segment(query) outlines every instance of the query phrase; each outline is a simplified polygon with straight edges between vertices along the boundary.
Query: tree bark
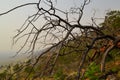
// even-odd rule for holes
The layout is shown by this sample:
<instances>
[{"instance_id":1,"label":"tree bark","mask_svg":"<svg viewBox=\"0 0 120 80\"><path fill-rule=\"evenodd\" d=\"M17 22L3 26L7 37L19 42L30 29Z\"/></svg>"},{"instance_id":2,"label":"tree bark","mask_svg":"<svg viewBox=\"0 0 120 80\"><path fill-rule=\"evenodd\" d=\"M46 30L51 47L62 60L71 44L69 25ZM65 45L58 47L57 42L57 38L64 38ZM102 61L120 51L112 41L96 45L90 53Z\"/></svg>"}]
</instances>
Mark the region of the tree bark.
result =
<instances>
[{"instance_id":1,"label":"tree bark","mask_svg":"<svg viewBox=\"0 0 120 80\"><path fill-rule=\"evenodd\" d=\"M104 72L105 70L105 61L108 53L113 49L114 45L110 45L103 55L103 57L101 61L101 72Z\"/></svg>"}]
</instances>

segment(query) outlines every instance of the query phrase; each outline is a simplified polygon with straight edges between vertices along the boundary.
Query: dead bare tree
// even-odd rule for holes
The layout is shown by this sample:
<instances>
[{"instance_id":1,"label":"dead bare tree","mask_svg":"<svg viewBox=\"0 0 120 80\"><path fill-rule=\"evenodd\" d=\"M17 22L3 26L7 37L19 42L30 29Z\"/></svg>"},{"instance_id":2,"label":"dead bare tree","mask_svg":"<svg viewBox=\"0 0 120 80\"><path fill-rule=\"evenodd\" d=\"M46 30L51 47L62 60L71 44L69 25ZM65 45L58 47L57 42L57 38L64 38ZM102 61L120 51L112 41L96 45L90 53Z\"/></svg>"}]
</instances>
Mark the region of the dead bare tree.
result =
<instances>
[{"instance_id":1,"label":"dead bare tree","mask_svg":"<svg viewBox=\"0 0 120 80\"><path fill-rule=\"evenodd\" d=\"M21 5L9 10L6 12L0 14L0 16L7 14L12 11L18 8L23 7L29 5L35 5L37 8L37 13L34 14L28 17L23 25L18 29L18 33L13 37L13 44L17 43L19 40L25 37L26 39L23 44L22 46L17 53L21 53L24 48L26 49L23 53L27 53L34 54L35 50L39 48L41 44L45 46L43 47L47 47L47 49L39 55L36 59L35 63L33 64L33 68L39 61L42 56L52 51L53 54L50 54L50 55L47 60L46 65L43 70L39 75L40 76L44 75L46 70L49 68L49 73L52 73L53 70L57 60L58 56L63 56L75 52L79 53L81 55L79 64L78 75L76 79L77 80L81 79L80 78L81 70L83 67L85 63L86 57L88 57L89 51L95 47L98 47L99 49L98 45L100 42L105 40L108 41L112 41L112 45L109 46L105 51L102 58L101 63L101 71L104 71L105 67L105 61L106 57L110 50L112 50L117 44L120 40L120 38L109 35L104 34L99 26L94 22L92 23L96 25L95 26L91 24L92 25L82 25L81 23L82 17L84 13L84 9L90 2L90 0L84 0L82 5L80 6L75 7L71 7L69 11L64 11L60 9L59 9L54 5L54 1L50 0L40 0L36 3L29 3ZM70 48L70 51L69 51L64 50L61 54L61 49L66 48L66 47ZM40 25L35 25L35 22L38 22L40 19L41 23ZM46 9L42 4L44 4L48 7ZM71 41L74 42L74 45L68 45L71 44ZM102 45L106 45L106 43L102 43ZM75 17L71 19L71 16L73 16ZM92 32L93 34L95 36L92 36ZM25 78L27 79L29 75ZM63 14L61 15L58 14ZM52 63L51 61L52 59Z\"/></svg>"}]
</instances>

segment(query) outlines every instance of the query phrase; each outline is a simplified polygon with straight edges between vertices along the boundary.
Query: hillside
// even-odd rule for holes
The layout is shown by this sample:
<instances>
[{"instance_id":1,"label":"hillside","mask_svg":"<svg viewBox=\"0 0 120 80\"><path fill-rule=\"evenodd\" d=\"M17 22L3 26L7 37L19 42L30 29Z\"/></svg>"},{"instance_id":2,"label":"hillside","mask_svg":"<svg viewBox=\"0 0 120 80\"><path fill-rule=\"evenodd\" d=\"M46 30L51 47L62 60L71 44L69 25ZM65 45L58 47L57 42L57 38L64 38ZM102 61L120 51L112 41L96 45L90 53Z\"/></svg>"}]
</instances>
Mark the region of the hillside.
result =
<instances>
[{"instance_id":1,"label":"hillside","mask_svg":"<svg viewBox=\"0 0 120 80\"><path fill-rule=\"evenodd\" d=\"M61 54L59 54L59 55L54 66L55 67L51 67L54 65L52 65L54 60L54 56L52 57L51 56L53 51L53 54L55 49L54 49L43 56L36 65L32 71L32 63L33 65L35 61L35 57L34 60L31 59L23 63L19 63L6 66L3 68L0 69L4 69L3 72L0 73L0 78L3 79L8 79L14 72L14 76L9 80L16 80L16 79L20 80L24 80L27 75L29 75L28 79L41 80L75 80L79 67L79 62L81 55L80 53L74 52L66 54L63 54L63 47L61 50ZM119 80L120 78L120 59L119 50L120 49L116 48L110 52L110 55L113 57L108 57L106 61L106 67L105 65L106 71L102 73L100 71L100 66L99 62L100 57L94 61L93 62L89 62L89 58L88 57L85 63L83 68L82 69L82 74L84 74L83 80L110 80L110 79L115 78L112 80ZM70 48L64 48L68 50L66 51L72 51L68 49ZM90 54L94 52L95 51L90 51L89 55ZM24 65L28 65L24 67L23 67ZM53 59L50 60L50 58L53 58ZM41 54L37 54L35 55L39 55ZM74 41L71 42L74 43ZM42 76L39 75L43 74L42 75ZM7 69L7 73L6 71ZM30 72L30 76L29 74ZM107 78L111 78L109 79ZM20 76L17 76L18 75Z\"/></svg>"}]
</instances>

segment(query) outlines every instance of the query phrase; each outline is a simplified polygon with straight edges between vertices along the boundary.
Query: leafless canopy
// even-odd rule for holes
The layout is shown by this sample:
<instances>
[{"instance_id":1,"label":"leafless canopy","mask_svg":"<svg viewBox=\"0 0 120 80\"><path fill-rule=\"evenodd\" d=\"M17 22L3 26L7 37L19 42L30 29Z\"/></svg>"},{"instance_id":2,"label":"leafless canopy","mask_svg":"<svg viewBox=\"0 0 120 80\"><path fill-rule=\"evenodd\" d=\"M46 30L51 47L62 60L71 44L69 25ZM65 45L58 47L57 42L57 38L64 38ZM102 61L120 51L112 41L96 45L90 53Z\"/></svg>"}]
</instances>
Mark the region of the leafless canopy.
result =
<instances>
[{"instance_id":1,"label":"leafless canopy","mask_svg":"<svg viewBox=\"0 0 120 80\"><path fill-rule=\"evenodd\" d=\"M90 2L90 0L84 0L82 5L80 6L72 7L68 10L63 10L59 9L54 5L57 4L57 0L56 1L50 0L40 0L36 3L29 3L18 6L4 13L1 13L0 16L4 15L18 8L29 5L35 5L37 8L37 12L34 14L28 17L25 22L18 31L18 33L14 36L13 41L13 45L21 39L25 38L25 40L22 46L17 53L21 53L23 49L27 49L25 51L25 53L29 53L34 54L35 50L39 50L41 46L47 47L47 49L42 52L36 59L35 64L34 62L33 67L38 63L40 58L47 53L51 51L54 53L49 57L55 56L52 64L51 73L57 60L58 56L65 55L69 54L73 52L77 52L77 53L81 54L79 65L77 80L80 78L81 70L84 65L86 58L87 56L88 58L89 51L97 47L99 49L98 44L101 43L101 45L105 45L109 43L109 41L111 41L111 45L107 45L108 48L105 51L101 60L101 70L104 71L105 61L106 57L110 50L114 48L117 43L118 43L120 39L119 38L104 34L99 26L95 24L94 20L92 17L93 24L89 25L82 25L81 22L84 11L84 9ZM70 49L70 51L64 51L62 55L60 52L62 48L63 50L63 47L69 47ZM47 67L48 69L49 62L51 58L49 58L45 68L44 69L45 71ZM70 43L70 41L73 41L75 45L74 46L70 45L66 45ZM43 75L44 73L44 72L40 74ZM105 41L103 44L102 41ZM41 5L45 4L44 5L44 6ZM37 24L40 23L39 25Z\"/></svg>"}]
</instances>

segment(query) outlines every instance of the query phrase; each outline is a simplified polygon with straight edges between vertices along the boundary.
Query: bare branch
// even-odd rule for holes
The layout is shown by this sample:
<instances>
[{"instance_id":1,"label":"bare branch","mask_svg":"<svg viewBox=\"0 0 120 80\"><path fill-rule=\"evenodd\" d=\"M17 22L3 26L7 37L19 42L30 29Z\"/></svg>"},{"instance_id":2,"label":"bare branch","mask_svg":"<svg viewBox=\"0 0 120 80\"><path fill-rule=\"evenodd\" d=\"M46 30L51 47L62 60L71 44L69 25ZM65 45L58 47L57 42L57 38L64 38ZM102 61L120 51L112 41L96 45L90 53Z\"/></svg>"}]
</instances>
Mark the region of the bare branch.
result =
<instances>
[{"instance_id":1,"label":"bare branch","mask_svg":"<svg viewBox=\"0 0 120 80\"><path fill-rule=\"evenodd\" d=\"M37 5L39 3L27 3L22 5L21 5L13 8L5 12L0 14L0 16L4 15L17 9L28 5Z\"/></svg>"}]
</instances>

